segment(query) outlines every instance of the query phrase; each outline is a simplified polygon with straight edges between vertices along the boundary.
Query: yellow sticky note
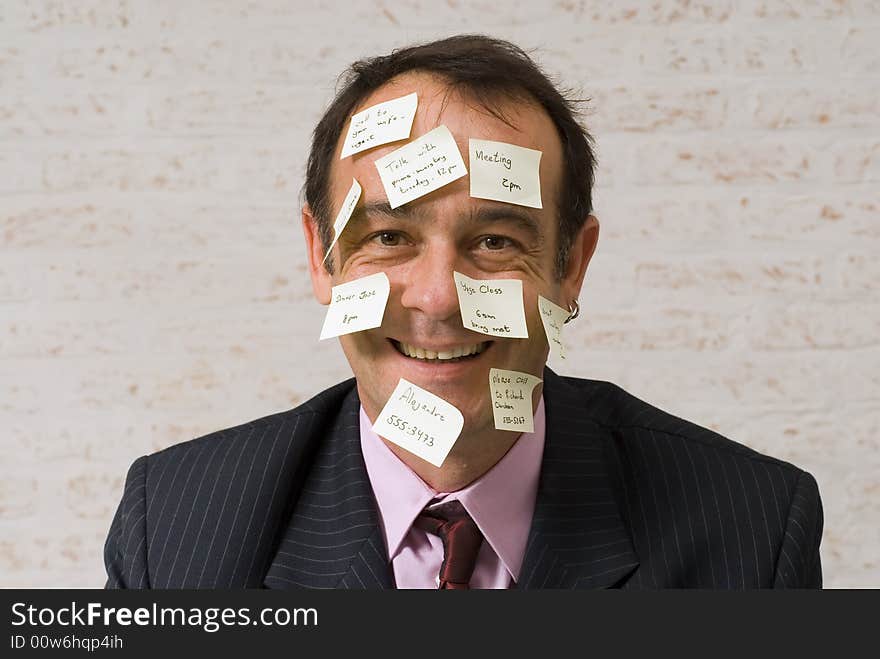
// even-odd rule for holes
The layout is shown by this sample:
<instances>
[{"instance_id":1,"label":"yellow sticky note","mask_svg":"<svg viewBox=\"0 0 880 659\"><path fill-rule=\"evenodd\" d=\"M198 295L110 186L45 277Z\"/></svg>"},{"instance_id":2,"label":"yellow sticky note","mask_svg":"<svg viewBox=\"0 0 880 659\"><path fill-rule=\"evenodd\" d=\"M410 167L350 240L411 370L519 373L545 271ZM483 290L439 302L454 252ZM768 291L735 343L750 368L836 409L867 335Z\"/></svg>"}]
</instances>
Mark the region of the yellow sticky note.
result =
<instances>
[{"instance_id":1,"label":"yellow sticky note","mask_svg":"<svg viewBox=\"0 0 880 659\"><path fill-rule=\"evenodd\" d=\"M320 335L320 340L377 327L381 325L390 291L390 282L384 271L369 276L350 281L332 288L331 300Z\"/></svg>"},{"instance_id":2,"label":"yellow sticky note","mask_svg":"<svg viewBox=\"0 0 880 659\"><path fill-rule=\"evenodd\" d=\"M342 149L341 159L372 148L409 137L418 102L416 92L405 96L374 105L352 116Z\"/></svg>"},{"instance_id":3,"label":"yellow sticky note","mask_svg":"<svg viewBox=\"0 0 880 659\"><path fill-rule=\"evenodd\" d=\"M375 161L376 166L391 208L395 208L440 188L466 175L467 170L457 145L451 133L446 126L440 126L406 145Z\"/></svg>"},{"instance_id":4,"label":"yellow sticky note","mask_svg":"<svg viewBox=\"0 0 880 659\"><path fill-rule=\"evenodd\" d=\"M562 338L562 331L565 321L570 313L550 300L539 295L538 298L538 305L541 318L550 349L550 354L557 356L562 360L566 360L565 347Z\"/></svg>"},{"instance_id":5,"label":"yellow sticky note","mask_svg":"<svg viewBox=\"0 0 880 659\"><path fill-rule=\"evenodd\" d=\"M534 422L532 402L532 393L535 386L543 381L539 378L524 372L491 368L489 376L490 396L492 401L495 429L523 432L534 432Z\"/></svg>"},{"instance_id":6,"label":"yellow sticky note","mask_svg":"<svg viewBox=\"0 0 880 659\"><path fill-rule=\"evenodd\" d=\"M450 403L428 391L402 378L373 425L373 432L438 467L442 465L462 430L464 421L462 413Z\"/></svg>"},{"instance_id":7,"label":"yellow sticky note","mask_svg":"<svg viewBox=\"0 0 880 659\"><path fill-rule=\"evenodd\" d=\"M469 139L470 196L474 197L499 201L536 208L542 208L539 169L542 152L540 151L502 142L474 139Z\"/></svg>"},{"instance_id":8,"label":"yellow sticky note","mask_svg":"<svg viewBox=\"0 0 880 659\"><path fill-rule=\"evenodd\" d=\"M345 198L334 222L333 228L334 232L333 238L323 260L326 261L332 249L348 222L361 196L362 189L357 180L353 178L351 187Z\"/></svg>"},{"instance_id":9,"label":"yellow sticky note","mask_svg":"<svg viewBox=\"0 0 880 659\"><path fill-rule=\"evenodd\" d=\"M482 280L470 278L458 272L453 272L459 301L463 326L467 329L489 335L513 338L528 338L528 333L523 302L522 281L515 279Z\"/></svg>"}]
</instances>

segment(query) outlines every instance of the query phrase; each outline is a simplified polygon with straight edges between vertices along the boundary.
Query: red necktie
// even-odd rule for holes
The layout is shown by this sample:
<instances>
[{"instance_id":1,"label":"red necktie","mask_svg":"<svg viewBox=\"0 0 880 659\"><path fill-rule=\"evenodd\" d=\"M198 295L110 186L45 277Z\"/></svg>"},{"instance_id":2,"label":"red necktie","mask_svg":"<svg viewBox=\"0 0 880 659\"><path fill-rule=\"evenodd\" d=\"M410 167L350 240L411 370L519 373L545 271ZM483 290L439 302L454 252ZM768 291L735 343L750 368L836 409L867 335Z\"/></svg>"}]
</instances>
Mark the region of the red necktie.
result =
<instances>
[{"instance_id":1,"label":"red necktie","mask_svg":"<svg viewBox=\"0 0 880 659\"><path fill-rule=\"evenodd\" d=\"M461 507L464 514L461 518L449 520L433 511L425 511L413 522L416 526L441 538L444 550L444 559L439 572L439 589L469 589L469 582L474 570L478 552L484 538L474 522Z\"/></svg>"}]
</instances>

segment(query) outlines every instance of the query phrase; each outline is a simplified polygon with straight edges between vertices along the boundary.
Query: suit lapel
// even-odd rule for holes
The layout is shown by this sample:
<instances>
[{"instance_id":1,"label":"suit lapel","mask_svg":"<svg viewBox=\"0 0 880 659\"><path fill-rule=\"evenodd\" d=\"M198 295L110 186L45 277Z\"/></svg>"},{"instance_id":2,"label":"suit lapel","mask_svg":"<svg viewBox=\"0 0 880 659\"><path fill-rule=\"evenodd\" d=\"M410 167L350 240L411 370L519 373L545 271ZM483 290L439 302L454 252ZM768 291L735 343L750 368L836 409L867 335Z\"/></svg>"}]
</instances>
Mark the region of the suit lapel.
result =
<instances>
[{"instance_id":1,"label":"suit lapel","mask_svg":"<svg viewBox=\"0 0 880 659\"><path fill-rule=\"evenodd\" d=\"M307 588L329 588L370 589L391 587L390 567L379 524L376 507L360 448L359 415L360 402L354 387L344 401L321 443L264 580L265 587L282 589Z\"/></svg>"},{"instance_id":2,"label":"suit lapel","mask_svg":"<svg viewBox=\"0 0 880 659\"><path fill-rule=\"evenodd\" d=\"M617 473L617 459L610 432L591 419L593 409L602 405L602 401L591 398L589 392L577 391L549 369L545 369L544 392L546 415L546 438L535 510L519 582L521 588L605 588L622 584L638 566L639 562L619 508L614 485Z\"/></svg>"}]
</instances>

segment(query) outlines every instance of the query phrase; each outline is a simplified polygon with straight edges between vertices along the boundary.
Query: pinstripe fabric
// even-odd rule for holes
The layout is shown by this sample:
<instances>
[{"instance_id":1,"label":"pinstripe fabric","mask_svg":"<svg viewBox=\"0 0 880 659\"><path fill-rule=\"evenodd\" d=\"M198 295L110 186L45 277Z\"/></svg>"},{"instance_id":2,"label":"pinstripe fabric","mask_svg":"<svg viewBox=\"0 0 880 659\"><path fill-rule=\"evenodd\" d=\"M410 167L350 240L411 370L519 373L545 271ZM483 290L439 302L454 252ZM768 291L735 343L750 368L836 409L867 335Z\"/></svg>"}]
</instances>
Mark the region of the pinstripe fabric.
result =
<instances>
[{"instance_id":1,"label":"pinstripe fabric","mask_svg":"<svg viewBox=\"0 0 880 659\"><path fill-rule=\"evenodd\" d=\"M822 529L822 509L817 485L810 475L785 462L767 457L703 428L660 411L609 383L561 378L549 371L545 371L548 435L540 487L526 564L538 565L535 575L524 570L526 587L587 587L619 585L625 588L692 587L734 589L766 587L821 587L821 569L818 552Z\"/></svg>"},{"instance_id":2,"label":"pinstripe fabric","mask_svg":"<svg viewBox=\"0 0 880 659\"><path fill-rule=\"evenodd\" d=\"M763 587L820 587L822 577L818 551L823 520L818 488L813 477L791 465L763 455L650 406L609 383L560 377L548 370L544 374L547 433L539 490L518 588L638 588L692 587L735 589ZM153 588L387 588L393 585L372 492L359 448L358 399L353 379L328 390L298 408L200 438L134 461L105 548L109 587Z\"/></svg>"},{"instance_id":3,"label":"pinstripe fabric","mask_svg":"<svg viewBox=\"0 0 880 659\"><path fill-rule=\"evenodd\" d=\"M283 589L301 587L358 589L391 587L390 568L378 520L377 510L360 448L359 400L353 387L341 406L334 429L322 443L264 582L267 587Z\"/></svg>"},{"instance_id":4,"label":"pinstripe fabric","mask_svg":"<svg viewBox=\"0 0 880 659\"><path fill-rule=\"evenodd\" d=\"M259 587L273 557L279 530L290 513L319 441L330 430L341 400L352 391L352 380L330 389L298 408L168 448L156 454L137 460L129 472L122 501L112 524L105 547L105 560L108 574L107 587L200 588Z\"/></svg>"}]
</instances>

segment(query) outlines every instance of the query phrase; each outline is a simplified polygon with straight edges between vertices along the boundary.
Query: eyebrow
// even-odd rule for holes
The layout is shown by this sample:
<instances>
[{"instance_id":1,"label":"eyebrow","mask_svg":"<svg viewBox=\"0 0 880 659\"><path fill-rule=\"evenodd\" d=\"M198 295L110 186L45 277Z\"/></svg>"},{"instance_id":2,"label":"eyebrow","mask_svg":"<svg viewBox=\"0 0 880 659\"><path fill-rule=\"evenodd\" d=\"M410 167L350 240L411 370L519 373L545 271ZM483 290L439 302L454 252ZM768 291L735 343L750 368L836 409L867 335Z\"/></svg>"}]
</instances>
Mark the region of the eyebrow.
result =
<instances>
[{"instance_id":1,"label":"eyebrow","mask_svg":"<svg viewBox=\"0 0 880 659\"><path fill-rule=\"evenodd\" d=\"M371 217L380 216L387 218L400 220L411 219L420 219L419 216L424 217L424 213L420 210L412 207L402 206L395 208L391 208L390 204L386 201L379 201L375 202L370 202L357 206L349 219L349 223L365 221Z\"/></svg>"},{"instance_id":2,"label":"eyebrow","mask_svg":"<svg viewBox=\"0 0 880 659\"><path fill-rule=\"evenodd\" d=\"M471 213L468 219L475 224L489 224L495 222L505 222L512 223L525 230L535 239L541 242L544 238L544 233L541 222L530 209L522 208L499 202L498 205L493 204L480 206ZM430 221L430 217L421 208L404 205L393 209L387 201L369 202L357 207L350 218L349 223L364 222L373 217L380 216L388 219L416 221Z\"/></svg>"},{"instance_id":3,"label":"eyebrow","mask_svg":"<svg viewBox=\"0 0 880 659\"><path fill-rule=\"evenodd\" d=\"M471 216L472 221L479 224L487 224L495 222L504 222L513 223L530 234L536 241L543 241L544 233L541 223L534 213L526 209L501 202L497 205L491 205L481 206L474 211Z\"/></svg>"}]
</instances>

